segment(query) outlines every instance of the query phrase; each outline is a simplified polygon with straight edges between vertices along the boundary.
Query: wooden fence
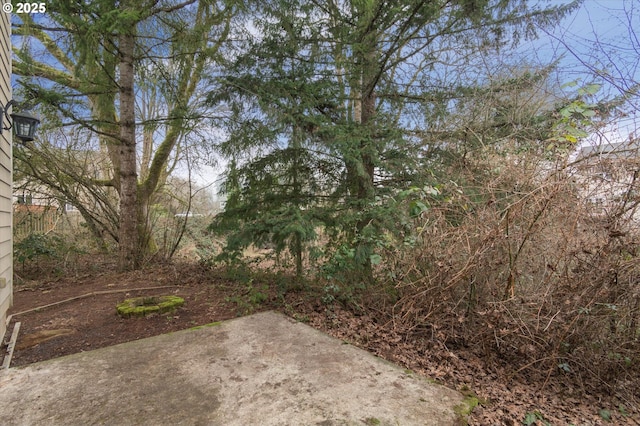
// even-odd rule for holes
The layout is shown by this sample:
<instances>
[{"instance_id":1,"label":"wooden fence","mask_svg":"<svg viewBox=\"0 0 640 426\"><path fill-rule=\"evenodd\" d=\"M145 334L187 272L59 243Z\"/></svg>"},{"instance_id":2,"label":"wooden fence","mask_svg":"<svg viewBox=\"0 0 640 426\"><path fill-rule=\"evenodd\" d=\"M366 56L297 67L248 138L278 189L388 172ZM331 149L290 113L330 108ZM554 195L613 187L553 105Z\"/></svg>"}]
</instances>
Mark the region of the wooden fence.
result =
<instances>
[{"instance_id":1,"label":"wooden fence","mask_svg":"<svg viewBox=\"0 0 640 426\"><path fill-rule=\"evenodd\" d=\"M57 208L52 206L29 205L19 204L14 206L13 221L13 232L15 240L20 240L31 234L36 233L45 234L55 229L57 224L61 218L61 214Z\"/></svg>"}]
</instances>

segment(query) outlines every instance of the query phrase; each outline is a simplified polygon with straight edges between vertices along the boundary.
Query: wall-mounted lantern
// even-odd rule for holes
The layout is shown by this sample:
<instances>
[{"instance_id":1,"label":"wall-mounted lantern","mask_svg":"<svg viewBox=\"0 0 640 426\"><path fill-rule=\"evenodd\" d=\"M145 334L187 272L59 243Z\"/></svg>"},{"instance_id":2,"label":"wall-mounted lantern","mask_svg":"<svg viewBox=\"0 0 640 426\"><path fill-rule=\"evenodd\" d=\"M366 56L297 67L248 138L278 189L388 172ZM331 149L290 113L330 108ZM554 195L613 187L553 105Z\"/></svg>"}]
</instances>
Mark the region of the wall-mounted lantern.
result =
<instances>
[{"instance_id":1,"label":"wall-mounted lantern","mask_svg":"<svg viewBox=\"0 0 640 426\"><path fill-rule=\"evenodd\" d=\"M3 108L0 104L0 134L2 129L7 130L14 129L14 135L23 142L33 141L34 139L36 129L40 122L40 120L28 112L16 113L8 114L8 109L12 106L18 105L14 100L10 100ZM5 127L2 121L4 116L8 122L8 126Z\"/></svg>"}]
</instances>

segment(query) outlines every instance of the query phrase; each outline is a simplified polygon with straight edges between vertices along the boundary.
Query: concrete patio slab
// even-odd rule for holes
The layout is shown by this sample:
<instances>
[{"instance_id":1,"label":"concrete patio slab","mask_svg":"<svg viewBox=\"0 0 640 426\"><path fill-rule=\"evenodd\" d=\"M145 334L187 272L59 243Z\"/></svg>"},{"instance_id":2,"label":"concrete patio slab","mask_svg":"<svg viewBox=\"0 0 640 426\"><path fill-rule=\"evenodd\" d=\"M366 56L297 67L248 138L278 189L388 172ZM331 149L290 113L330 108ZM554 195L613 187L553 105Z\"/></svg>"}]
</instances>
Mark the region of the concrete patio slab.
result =
<instances>
[{"instance_id":1,"label":"concrete patio slab","mask_svg":"<svg viewBox=\"0 0 640 426\"><path fill-rule=\"evenodd\" d=\"M0 374L1 423L5 425L276 425L455 425L459 420L455 407L464 401L459 393L431 382L278 313L266 312L205 327L159 336L7 370Z\"/></svg>"}]
</instances>

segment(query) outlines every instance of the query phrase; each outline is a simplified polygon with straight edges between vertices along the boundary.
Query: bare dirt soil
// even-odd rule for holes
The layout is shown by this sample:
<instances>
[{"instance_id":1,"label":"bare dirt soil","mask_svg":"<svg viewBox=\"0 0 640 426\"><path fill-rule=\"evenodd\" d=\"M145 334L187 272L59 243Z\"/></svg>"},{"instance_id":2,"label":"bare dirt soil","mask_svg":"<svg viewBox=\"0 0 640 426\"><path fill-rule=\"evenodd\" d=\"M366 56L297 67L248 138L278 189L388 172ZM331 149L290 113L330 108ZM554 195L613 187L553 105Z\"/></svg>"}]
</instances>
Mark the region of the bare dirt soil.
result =
<instances>
[{"instance_id":1,"label":"bare dirt soil","mask_svg":"<svg viewBox=\"0 0 640 426\"><path fill-rule=\"evenodd\" d=\"M124 273L117 272L115 264L107 259L82 259L72 272L57 276L45 272L36 280L17 275L14 288L14 305L9 314L13 315L7 334L11 334L13 323L21 321L21 329L11 365L13 367L223 320L264 310L275 309L339 338L443 383L477 399L478 405L469 418L469 425L559 425L572 424L581 425L640 425L638 398L626 399L602 392L599 396L585 393L576 382L555 374L537 377L514 371L498 360L478 352L477 348L450 348L436 340L406 334L388 322L379 322L375 312L348 309L338 304L327 305L312 290L286 284L286 276L262 275L249 278L221 269L210 269L195 263L153 264L139 271ZM185 298L185 305L174 312L138 318L120 318L116 313L116 305L128 297L174 295Z\"/></svg>"},{"instance_id":2,"label":"bare dirt soil","mask_svg":"<svg viewBox=\"0 0 640 426\"><path fill-rule=\"evenodd\" d=\"M21 326L11 366L18 366L79 352L94 349L236 317L238 310L236 303L230 302L237 290L226 280L214 272L197 264L184 263L159 265L128 273L116 272L115 265L101 260L93 265L93 270L85 270L74 276L64 276L42 281L27 281L14 286L14 305L8 314L13 315L8 333L12 331L13 323L20 320ZM126 299L141 296L156 296L175 295L185 299L185 304L173 313L156 314L138 318L120 318L116 312L116 305Z\"/></svg>"}]
</instances>

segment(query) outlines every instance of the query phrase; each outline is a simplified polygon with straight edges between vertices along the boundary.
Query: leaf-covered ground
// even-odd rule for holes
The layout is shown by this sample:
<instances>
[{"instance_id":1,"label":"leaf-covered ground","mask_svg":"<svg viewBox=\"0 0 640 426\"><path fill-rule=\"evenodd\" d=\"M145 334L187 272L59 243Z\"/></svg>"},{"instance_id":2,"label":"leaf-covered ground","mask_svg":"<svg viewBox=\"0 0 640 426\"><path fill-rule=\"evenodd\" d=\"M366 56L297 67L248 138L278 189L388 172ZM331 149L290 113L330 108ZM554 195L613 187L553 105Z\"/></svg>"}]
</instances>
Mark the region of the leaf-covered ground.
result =
<instances>
[{"instance_id":1,"label":"leaf-covered ground","mask_svg":"<svg viewBox=\"0 0 640 426\"><path fill-rule=\"evenodd\" d=\"M14 292L13 316L8 333L16 320L21 322L20 334L11 365L18 366L74 353L112 345L269 309L274 309L421 374L425 375L477 399L479 403L469 418L469 425L513 425L530 424L577 425L640 424L637 390L627 389L635 397L621 399L604 391L597 395L584 393L578 379L553 372L549 374L533 374L529 371L515 371L506 363L473 347L447 347L434 336L407 333L391 322L381 323L374 311L361 310L355 312L335 303L327 304L307 289L292 289L285 276L276 277L268 275L253 277L221 270L212 270L193 263L180 263L149 266L143 270L127 273L116 272L114 263L91 259L76 267L75 272L51 278L28 280L17 276ZM115 305L130 296L178 295L185 299L186 304L174 313L124 319L116 316Z\"/></svg>"}]
</instances>

